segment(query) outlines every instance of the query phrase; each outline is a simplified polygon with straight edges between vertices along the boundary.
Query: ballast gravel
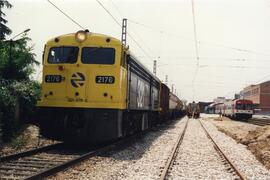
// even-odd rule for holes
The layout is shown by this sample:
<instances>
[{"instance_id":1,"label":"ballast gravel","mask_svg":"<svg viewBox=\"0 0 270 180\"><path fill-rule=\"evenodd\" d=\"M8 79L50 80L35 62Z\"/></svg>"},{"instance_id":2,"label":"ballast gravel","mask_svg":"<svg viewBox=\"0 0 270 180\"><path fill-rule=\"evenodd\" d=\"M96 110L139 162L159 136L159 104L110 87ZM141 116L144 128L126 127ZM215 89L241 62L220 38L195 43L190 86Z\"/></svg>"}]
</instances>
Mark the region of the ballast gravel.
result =
<instances>
[{"instance_id":1,"label":"ballast gravel","mask_svg":"<svg viewBox=\"0 0 270 180\"><path fill-rule=\"evenodd\" d=\"M171 169L168 174L168 179L232 179L237 178L232 173L228 172L229 165L225 164L222 160L220 156L214 148L211 141L206 135L204 131L199 123L198 119L190 119L187 128L183 141L178 151L178 153L174 162Z\"/></svg>"},{"instance_id":2,"label":"ballast gravel","mask_svg":"<svg viewBox=\"0 0 270 180\"><path fill-rule=\"evenodd\" d=\"M95 156L49 178L50 179L139 179L159 179L162 172L175 144L185 125L187 118L185 117L168 125L164 125L144 135L128 145L103 154L99 156ZM220 157L213 148L213 146L202 130L198 121L190 119L187 131L183 143L180 147L176 160L169 173L169 179L235 179L235 175L228 171L229 167L227 164L223 163ZM209 121L201 120L216 142L226 154L246 177L249 179L263 180L270 179L270 173L263 165L259 163L251 152L243 145L238 143L231 138L221 132Z\"/></svg>"},{"instance_id":3,"label":"ballast gravel","mask_svg":"<svg viewBox=\"0 0 270 180\"><path fill-rule=\"evenodd\" d=\"M240 171L244 174L247 179L262 180L269 180L270 178L270 173L255 157L247 148L245 145L237 143L235 140L221 132L210 122L208 121L203 121L204 126L206 127L209 133L224 152L232 161Z\"/></svg>"},{"instance_id":4,"label":"ballast gravel","mask_svg":"<svg viewBox=\"0 0 270 180\"><path fill-rule=\"evenodd\" d=\"M133 142L129 146L119 150L111 152L109 152L104 155L91 158L89 160L85 161L80 164L65 171L57 174L57 175L49 178L54 179L124 179L159 179L160 175L173 148L177 140L179 135L183 131L187 118L183 118L180 120L178 120L168 125L162 125L165 127L159 127L154 131L149 132L137 141Z\"/></svg>"}]
</instances>

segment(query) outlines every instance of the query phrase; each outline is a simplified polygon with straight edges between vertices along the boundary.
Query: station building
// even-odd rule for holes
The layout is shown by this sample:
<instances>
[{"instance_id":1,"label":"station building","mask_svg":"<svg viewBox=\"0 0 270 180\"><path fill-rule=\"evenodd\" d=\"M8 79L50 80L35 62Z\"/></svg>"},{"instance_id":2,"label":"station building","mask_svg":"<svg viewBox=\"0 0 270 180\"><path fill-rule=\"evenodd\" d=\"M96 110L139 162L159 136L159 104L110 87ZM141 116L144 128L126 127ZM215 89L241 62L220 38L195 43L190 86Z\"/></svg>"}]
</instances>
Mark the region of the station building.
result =
<instances>
[{"instance_id":1,"label":"station building","mask_svg":"<svg viewBox=\"0 0 270 180\"><path fill-rule=\"evenodd\" d=\"M259 110L262 112L270 112L270 81L265 81L267 82L259 83L261 84L252 85L245 87L240 93L240 98L251 100L252 100L254 104L254 108Z\"/></svg>"}]
</instances>

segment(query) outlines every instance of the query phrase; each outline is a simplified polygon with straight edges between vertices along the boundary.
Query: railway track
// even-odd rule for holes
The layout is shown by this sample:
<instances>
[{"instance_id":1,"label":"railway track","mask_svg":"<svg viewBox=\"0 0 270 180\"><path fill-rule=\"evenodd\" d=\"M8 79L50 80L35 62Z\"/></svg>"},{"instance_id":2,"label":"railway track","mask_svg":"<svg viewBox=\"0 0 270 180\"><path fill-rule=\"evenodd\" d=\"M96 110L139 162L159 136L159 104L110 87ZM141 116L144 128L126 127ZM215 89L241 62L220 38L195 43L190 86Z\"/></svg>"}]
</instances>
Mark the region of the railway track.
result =
<instances>
[{"instance_id":1,"label":"railway track","mask_svg":"<svg viewBox=\"0 0 270 180\"><path fill-rule=\"evenodd\" d=\"M170 168L174 161L177 155L178 150L183 140L188 124L189 120L187 119L185 126L181 134L179 135L176 145L175 145L171 154L160 177L160 180L165 180Z\"/></svg>"},{"instance_id":2,"label":"railway track","mask_svg":"<svg viewBox=\"0 0 270 180\"><path fill-rule=\"evenodd\" d=\"M263 126L270 125L270 119L264 118L266 119L253 118L248 120L247 121L247 122L255 125Z\"/></svg>"},{"instance_id":3,"label":"railway track","mask_svg":"<svg viewBox=\"0 0 270 180\"><path fill-rule=\"evenodd\" d=\"M226 155L220 148L208 132L200 120L198 120L204 131L206 135L211 141L215 149L221 158L221 159L223 162L223 164L227 164L229 167L227 170L231 173L235 174L238 178L242 180L246 180L245 176L240 172L234 164ZM178 153L179 148L182 143L184 137L188 124L188 119L185 126L181 134L180 134L176 144L172 152L162 173L160 177L160 180L164 180L167 179L170 169L171 169L174 162Z\"/></svg>"},{"instance_id":4,"label":"railway track","mask_svg":"<svg viewBox=\"0 0 270 180\"><path fill-rule=\"evenodd\" d=\"M0 158L0 179L36 179L48 176L60 171L67 167L72 165L83 160L84 159L94 155L104 149L90 150L80 149L82 150L75 149L67 146L61 143L62 144L58 144L44 147L25 152L12 155Z\"/></svg>"},{"instance_id":5,"label":"railway track","mask_svg":"<svg viewBox=\"0 0 270 180\"><path fill-rule=\"evenodd\" d=\"M11 156L0 157L0 180L9 179L25 179L29 180L36 179L41 179L55 174L90 157L107 152L117 146L128 144L134 140L134 139L139 138L148 131L146 131L136 134L126 138L121 139L108 145L104 145L99 147L91 148L92 149L83 147L79 148L78 147L74 148L65 145L61 143L59 144L44 147L21 153L10 155Z\"/></svg>"},{"instance_id":6,"label":"railway track","mask_svg":"<svg viewBox=\"0 0 270 180\"><path fill-rule=\"evenodd\" d=\"M214 147L214 148L220 156L223 162L229 165L230 167L230 169L228 169L231 173L235 173L240 178L238 179L245 180L247 179L245 177L241 172L234 164L229 158L221 149L214 140L206 129L201 121L202 120L198 120L204 131L207 136L211 141Z\"/></svg>"}]
</instances>

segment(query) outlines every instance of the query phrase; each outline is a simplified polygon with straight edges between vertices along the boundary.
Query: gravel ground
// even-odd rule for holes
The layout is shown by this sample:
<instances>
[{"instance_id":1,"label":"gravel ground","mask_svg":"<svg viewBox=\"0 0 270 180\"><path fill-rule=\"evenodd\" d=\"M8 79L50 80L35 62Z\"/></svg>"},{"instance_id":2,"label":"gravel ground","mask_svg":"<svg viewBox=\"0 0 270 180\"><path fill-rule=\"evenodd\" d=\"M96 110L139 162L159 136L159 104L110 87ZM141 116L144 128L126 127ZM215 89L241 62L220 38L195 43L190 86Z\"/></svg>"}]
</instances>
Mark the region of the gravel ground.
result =
<instances>
[{"instance_id":1,"label":"gravel ground","mask_svg":"<svg viewBox=\"0 0 270 180\"><path fill-rule=\"evenodd\" d=\"M177 121L169 125L165 125L150 132L127 145L106 153L101 156L93 157L75 166L57 174L49 179L137 179L159 179L160 175L175 144L178 137L181 133L188 118L184 118L180 121ZM234 179L234 175L227 171L228 165L223 163L220 157L214 149L210 141L206 136L197 120L190 120L187 131L182 145L180 146L179 153L170 174L169 179ZM217 129L209 119L217 117L208 117L203 115L203 123L218 144L240 170L249 179L258 179L262 180L270 179L270 173L261 163L257 161L253 154L247 149L245 145L239 144L234 140Z\"/></svg>"},{"instance_id":2,"label":"gravel ground","mask_svg":"<svg viewBox=\"0 0 270 180\"><path fill-rule=\"evenodd\" d=\"M156 128L161 130L152 131L148 133L141 138L135 142L131 142L130 146L112 152L108 152L106 155L94 157L87 160L78 165L63 172L57 174L56 176L50 177L50 179L119 179L158 179L174 146L179 135L182 131L184 127L185 123L187 119L185 117L180 121L178 121L170 125L166 125L162 128Z\"/></svg>"},{"instance_id":3,"label":"gravel ground","mask_svg":"<svg viewBox=\"0 0 270 180\"><path fill-rule=\"evenodd\" d=\"M270 173L255 157L247 148L245 145L237 143L235 140L221 132L209 121L203 121L204 124L210 134L220 147L225 153L233 162L242 173L249 179L258 179L263 180L270 179Z\"/></svg>"},{"instance_id":4,"label":"gravel ground","mask_svg":"<svg viewBox=\"0 0 270 180\"><path fill-rule=\"evenodd\" d=\"M243 122L232 120L226 117L221 117L223 118L218 117L218 115L211 115L209 118L209 115L203 114L201 115L203 120L211 121L218 129L219 130L230 136L240 142L247 136L250 131L252 131L256 130L259 126Z\"/></svg>"},{"instance_id":5,"label":"gravel ground","mask_svg":"<svg viewBox=\"0 0 270 180\"><path fill-rule=\"evenodd\" d=\"M33 125L28 125L24 128L23 128L17 137L17 140L8 144L0 145L0 157L25 151L34 149L40 147L41 147L57 143L59 142L55 141L54 141L43 138L38 138L39 133L39 129L37 126Z\"/></svg>"},{"instance_id":6,"label":"gravel ground","mask_svg":"<svg viewBox=\"0 0 270 180\"><path fill-rule=\"evenodd\" d=\"M190 119L183 141L179 149L178 154L175 160L171 170L168 175L168 179L233 179L237 177L227 171L229 166L224 164L221 158L214 148L211 141L208 138L202 128L197 119Z\"/></svg>"},{"instance_id":7,"label":"gravel ground","mask_svg":"<svg viewBox=\"0 0 270 180\"><path fill-rule=\"evenodd\" d=\"M257 160L264 164L267 169L270 170L270 126L259 126L248 123L232 120L228 118L225 117L219 118L218 115L208 115L202 114L204 120L210 121L210 122L216 126L218 130L233 138L234 139L239 143L246 145L248 150L249 150L256 156Z\"/></svg>"}]
</instances>

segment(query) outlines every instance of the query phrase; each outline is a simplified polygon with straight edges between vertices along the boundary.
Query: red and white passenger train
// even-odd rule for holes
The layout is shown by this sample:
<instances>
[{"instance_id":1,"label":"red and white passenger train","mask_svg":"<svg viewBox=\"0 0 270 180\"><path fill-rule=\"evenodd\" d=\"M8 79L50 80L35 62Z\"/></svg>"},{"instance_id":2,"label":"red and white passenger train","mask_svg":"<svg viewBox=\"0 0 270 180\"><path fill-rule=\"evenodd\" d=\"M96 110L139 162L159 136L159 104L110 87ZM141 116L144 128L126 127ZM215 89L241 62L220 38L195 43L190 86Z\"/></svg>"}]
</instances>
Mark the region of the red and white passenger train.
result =
<instances>
[{"instance_id":1,"label":"red and white passenger train","mask_svg":"<svg viewBox=\"0 0 270 180\"><path fill-rule=\"evenodd\" d=\"M215 114L221 114L224 116L231 117L229 118L236 119L248 119L252 118L253 112L253 103L251 100L239 99L235 99L233 100L229 100L223 103L219 103L215 105Z\"/></svg>"}]
</instances>

